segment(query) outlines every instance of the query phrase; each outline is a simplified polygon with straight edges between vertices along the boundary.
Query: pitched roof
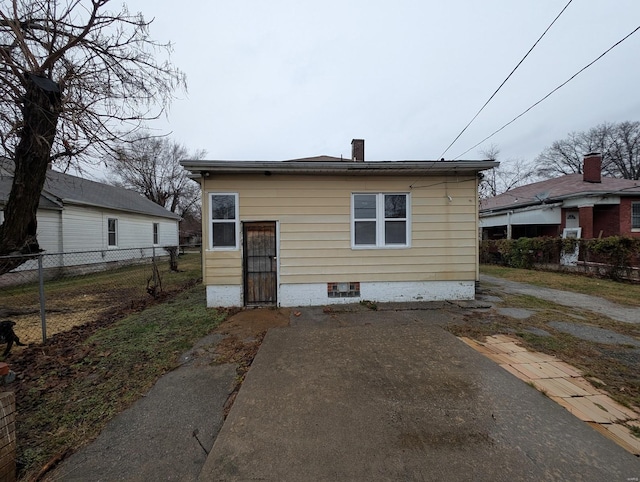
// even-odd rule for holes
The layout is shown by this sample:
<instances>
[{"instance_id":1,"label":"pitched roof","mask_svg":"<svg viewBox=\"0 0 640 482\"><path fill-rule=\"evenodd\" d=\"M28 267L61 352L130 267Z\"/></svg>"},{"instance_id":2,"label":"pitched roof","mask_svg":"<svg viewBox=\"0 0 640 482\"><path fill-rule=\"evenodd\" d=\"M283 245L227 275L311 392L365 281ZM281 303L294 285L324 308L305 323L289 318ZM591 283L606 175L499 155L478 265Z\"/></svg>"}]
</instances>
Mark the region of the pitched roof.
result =
<instances>
[{"instance_id":1,"label":"pitched roof","mask_svg":"<svg viewBox=\"0 0 640 482\"><path fill-rule=\"evenodd\" d=\"M56 171L48 170L44 187L40 199L39 207L43 209L62 209L65 204L71 204L97 207L179 220L180 216L151 201L134 191L89 180ZM0 204L5 204L8 198L11 187L12 178L6 175L0 175Z\"/></svg>"},{"instance_id":2,"label":"pitched roof","mask_svg":"<svg viewBox=\"0 0 640 482\"><path fill-rule=\"evenodd\" d=\"M347 162L352 160L350 159L343 159L342 157L338 158L338 157L323 155L312 157L305 158L294 159L283 161L286 162Z\"/></svg>"},{"instance_id":3,"label":"pitched roof","mask_svg":"<svg viewBox=\"0 0 640 482\"><path fill-rule=\"evenodd\" d=\"M482 200L480 204L480 211L492 211L538 204L556 202L571 197L609 194L619 196L640 196L640 181L605 177L601 178L601 183L584 182L582 174L571 174L530 184L513 189L503 194Z\"/></svg>"}]
</instances>

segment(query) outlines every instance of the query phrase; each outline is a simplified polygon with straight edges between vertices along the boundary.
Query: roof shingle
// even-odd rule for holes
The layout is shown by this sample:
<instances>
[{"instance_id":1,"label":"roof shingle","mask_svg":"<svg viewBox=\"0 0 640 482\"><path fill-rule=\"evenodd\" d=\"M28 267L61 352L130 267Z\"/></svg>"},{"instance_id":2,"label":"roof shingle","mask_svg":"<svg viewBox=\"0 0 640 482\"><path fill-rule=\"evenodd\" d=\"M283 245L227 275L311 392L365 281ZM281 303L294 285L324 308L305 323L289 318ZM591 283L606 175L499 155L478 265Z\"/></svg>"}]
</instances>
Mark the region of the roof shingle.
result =
<instances>
[{"instance_id":1,"label":"roof shingle","mask_svg":"<svg viewBox=\"0 0 640 482\"><path fill-rule=\"evenodd\" d=\"M571 174L556 178L538 182L519 187L502 194L482 200L480 204L480 211L494 211L504 209L557 201L570 197L593 194L598 195L608 194L617 195L640 195L640 181L606 177L602 177L602 183L584 182L582 174Z\"/></svg>"}]
</instances>

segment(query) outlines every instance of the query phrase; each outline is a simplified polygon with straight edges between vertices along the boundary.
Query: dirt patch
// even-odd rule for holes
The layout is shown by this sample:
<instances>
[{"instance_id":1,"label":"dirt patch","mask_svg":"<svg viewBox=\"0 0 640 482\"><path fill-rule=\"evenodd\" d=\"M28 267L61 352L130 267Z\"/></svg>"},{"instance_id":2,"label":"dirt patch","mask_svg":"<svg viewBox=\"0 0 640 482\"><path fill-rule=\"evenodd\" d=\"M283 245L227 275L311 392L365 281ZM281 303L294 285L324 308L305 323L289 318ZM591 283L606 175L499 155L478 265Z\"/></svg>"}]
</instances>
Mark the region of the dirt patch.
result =
<instances>
[{"instance_id":1,"label":"dirt patch","mask_svg":"<svg viewBox=\"0 0 640 482\"><path fill-rule=\"evenodd\" d=\"M215 329L214 332L225 336L215 347L215 363L238 363L236 384L225 406L224 413L225 419L228 415L246 374L267 332L271 328L289 326L290 314L290 309L262 308L239 311L228 318Z\"/></svg>"},{"instance_id":2,"label":"dirt patch","mask_svg":"<svg viewBox=\"0 0 640 482\"><path fill-rule=\"evenodd\" d=\"M290 310L281 308L257 308L240 311L231 316L217 327L215 332L223 334L235 336L241 339L254 336L259 333L266 332L269 328L288 326L290 317Z\"/></svg>"}]
</instances>

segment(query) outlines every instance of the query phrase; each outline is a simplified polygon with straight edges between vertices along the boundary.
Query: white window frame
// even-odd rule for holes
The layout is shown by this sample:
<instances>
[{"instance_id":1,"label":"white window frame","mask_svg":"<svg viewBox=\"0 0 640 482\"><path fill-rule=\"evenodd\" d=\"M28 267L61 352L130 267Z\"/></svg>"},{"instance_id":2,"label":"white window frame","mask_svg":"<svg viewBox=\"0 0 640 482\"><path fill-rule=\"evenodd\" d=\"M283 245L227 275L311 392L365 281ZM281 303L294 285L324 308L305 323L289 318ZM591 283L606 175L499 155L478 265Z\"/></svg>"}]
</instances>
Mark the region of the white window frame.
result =
<instances>
[{"instance_id":1,"label":"white window frame","mask_svg":"<svg viewBox=\"0 0 640 482\"><path fill-rule=\"evenodd\" d=\"M107 246L110 248L117 248L118 246L118 218L114 218L111 217L107 218ZM109 225L111 220L115 221L114 222L114 236L115 244L111 244L110 241L111 230Z\"/></svg>"},{"instance_id":2,"label":"white window frame","mask_svg":"<svg viewBox=\"0 0 640 482\"><path fill-rule=\"evenodd\" d=\"M160 237L160 223L158 222L153 222L152 225L152 229L153 245L159 245Z\"/></svg>"},{"instance_id":3,"label":"white window frame","mask_svg":"<svg viewBox=\"0 0 640 482\"><path fill-rule=\"evenodd\" d=\"M638 215L640 216L640 202L631 202L631 217L630 221L631 231L634 232L640 232L640 219L638 219L639 223L638 225L634 226L634 207L639 211Z\"/></svg>"},{"instance_id":4,"label":"white window frame","mask_svg":"<svg viewBox=\"0 0 640 482\"><path fill-rule=\"evenodd\" d=\"M411 247L411 194L406 192L356 192L351 194L351 211L350 215L351 219L351 245L352 249L406 249ZM376 226L376 243L367 245L355 243L355 225L356 221L355 214L355 195L376 195L376 216L375 220ZM404 195L406 198L406 209L405 218L385 218L385 195ZM405 221L406 235L406 244L386 244L385 233L385 223L387 220L392 221ZM373 221L372 218L366 221Z\"/></svg>"},{"instance_id":5,"label":"white window frame","mask_svg":"<svg viewBox=\"0 0 640 482\"><path fill-rule=\"evenodd\" d=\"M239 204L239 197L238 193L228 192L210 192L208 195L208 204L209 202L208 210L209 236L208 249L211 251L234 251L239 250L240 233ZM231 223L235 224L235 246L213 247L213 200L213 196L222 196L222 195L234 197L235 219L231 220L215 220L216 222Z\"/></svg>"}]
</instances>

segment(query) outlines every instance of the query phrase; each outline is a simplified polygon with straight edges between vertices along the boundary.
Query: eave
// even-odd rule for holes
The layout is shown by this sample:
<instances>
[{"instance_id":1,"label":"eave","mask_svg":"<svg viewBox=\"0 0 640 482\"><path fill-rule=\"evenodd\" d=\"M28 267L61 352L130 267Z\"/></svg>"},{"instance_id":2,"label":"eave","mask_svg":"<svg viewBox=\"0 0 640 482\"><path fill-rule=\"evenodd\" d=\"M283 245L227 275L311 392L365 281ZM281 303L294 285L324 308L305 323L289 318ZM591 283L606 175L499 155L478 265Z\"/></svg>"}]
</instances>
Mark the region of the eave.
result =
<instances>
[{"instance_id":1,"label":"eave","mask_svg":"<svg viewBox=\"0 0 640 482\"><path fill-rule=\"evenodd\" d=\"M184 160L180 163L192 173L209 175L222 174L280 174L284 175L307 174L338 175L358 176L369 175L399 176L406 175L436 175L462 173L475 173L498 166L499 162L491 161L378 161L356 162L351 161L333 162L297 161L224 161Z\"/></svg>"},{"instance_id":2,"label":"eave","mask_svg":"<svg viewBox=\"0 0 640 482\"><path fill-rule=\"evenodd\" d=\"M541 201L537 200L491 208L479 210L480 215L488 215L510 211L529 209L551 205L555 205L562 204L566 201L583 198L604 198L613 196L616 197L636 197L640 196L640 192L627 190L623 190L614 191L589 191L574 193L562 196L550 197Z\"/></svg>"}]
</instances>

